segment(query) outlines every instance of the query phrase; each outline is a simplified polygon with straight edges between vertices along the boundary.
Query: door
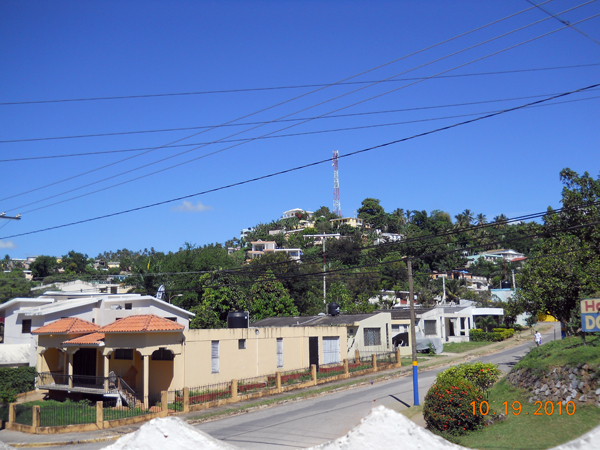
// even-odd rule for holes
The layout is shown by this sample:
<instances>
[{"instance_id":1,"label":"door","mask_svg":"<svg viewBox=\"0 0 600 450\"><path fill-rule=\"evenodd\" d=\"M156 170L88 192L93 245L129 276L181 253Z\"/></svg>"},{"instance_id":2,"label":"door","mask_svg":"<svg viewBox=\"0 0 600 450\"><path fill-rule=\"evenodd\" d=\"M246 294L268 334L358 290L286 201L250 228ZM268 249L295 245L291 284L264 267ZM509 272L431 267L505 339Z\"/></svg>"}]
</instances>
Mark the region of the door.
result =
<instances>
[{"instance_id":1,"label":"door","mask_svg":"<svg viewBox=\"0 0 600 450\"><path fill-rule=\"evenodd\" d=\"M74 384L79 385L83 384L88 385L95 384L96 382L95 375L96 377L96 349L92 348L80 348L73 356L73 372L74 378L73 380Z\"/></svg>"},{"instance_id":2,"label":"door","mask_svg":"<svg viewBox=\"0 0 600 450\"><path fill-rule=\"evenodd\" d=\"M309 337L309 363L312 367L313 364L316 365L318 372L319 366L319 352L318 337Z\"/></svg>"}]
</instances>

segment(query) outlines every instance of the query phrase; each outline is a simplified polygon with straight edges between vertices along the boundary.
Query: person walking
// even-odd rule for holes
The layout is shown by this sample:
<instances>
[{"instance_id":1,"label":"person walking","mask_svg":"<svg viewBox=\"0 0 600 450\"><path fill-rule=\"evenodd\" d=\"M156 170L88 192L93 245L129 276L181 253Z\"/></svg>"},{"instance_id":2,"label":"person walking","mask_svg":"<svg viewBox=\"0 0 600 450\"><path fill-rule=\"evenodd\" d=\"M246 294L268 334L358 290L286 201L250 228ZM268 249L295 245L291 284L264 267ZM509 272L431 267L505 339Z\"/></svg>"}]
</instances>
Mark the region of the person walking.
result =
<instances>
[{"instance_id":1,"label":"person walking","mask_svg":"<svg viewBox=\"0 0 600 450\"><path fill-rule=\"evenodd\" d=\"M542 336L538 329L535 333L534 336L534 340L539 348L540 344L541 345Z\"/></svg>"}]
</instances>

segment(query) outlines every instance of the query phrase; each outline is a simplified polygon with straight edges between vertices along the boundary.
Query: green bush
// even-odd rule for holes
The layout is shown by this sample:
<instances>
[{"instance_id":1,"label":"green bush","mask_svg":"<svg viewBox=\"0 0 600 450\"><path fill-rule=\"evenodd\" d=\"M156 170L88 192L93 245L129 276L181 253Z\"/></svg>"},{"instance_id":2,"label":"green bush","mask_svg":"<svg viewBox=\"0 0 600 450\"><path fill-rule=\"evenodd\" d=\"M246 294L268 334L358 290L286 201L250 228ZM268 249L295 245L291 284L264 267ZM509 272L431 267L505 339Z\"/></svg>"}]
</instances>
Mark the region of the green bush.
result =
<instances>
[{"instance_id":1,"label":"green bush","mask_svg":"<svg viewBox=\"0 0 600 450\"><path fill-rule=\"evenodd\" d=\"M428 428L453 435L461 435L480 428L484 425L484 417L480 414L479 405L483 398L483 392L468 381L461 379L446 379L437 381L429 390L425 398L423 413ZM474 415L472 401L476 406Z\"/></svg>"},{"instance_id":2,"label":"green bush","mask_svg":"<svg viewBox=\"0 0 600 450\"><path fill-rule=\"evenodd\" d=\"M451 383L456 380L465 380L472 384L477 388L483 392L487 391L499 378L501 373L496 364L477 362L471 364L466 363L451 367L443 372L437 374L436 378L436 382Z\"/></svg>"},{"instance_id":3,"label":"green bush","mask_svg":"<svg viewBox=\"0 0 600 450\"><path fill-rule=\"evenodd\" d=\"M498 342L509 338L514 335L514 329L510 328L508 329L498 328L494 328L492 332L485 332L480 329L473 329L469 330L470 341L476 342L487 341Z\"/></svg>"},{"instance_id":4,"label":"green bush","mask_svg":"<svg viewBox=\"0 0 600 450\"><path fill-rule=\"evenodd\" d=\"M37 374L35 367L20 367L16 368L0 368L0 396L10 395L4 393L7 391L12 391L12 393L17 394L31 391L35 389L35 378Z\"/></svg>"}]
</instances>

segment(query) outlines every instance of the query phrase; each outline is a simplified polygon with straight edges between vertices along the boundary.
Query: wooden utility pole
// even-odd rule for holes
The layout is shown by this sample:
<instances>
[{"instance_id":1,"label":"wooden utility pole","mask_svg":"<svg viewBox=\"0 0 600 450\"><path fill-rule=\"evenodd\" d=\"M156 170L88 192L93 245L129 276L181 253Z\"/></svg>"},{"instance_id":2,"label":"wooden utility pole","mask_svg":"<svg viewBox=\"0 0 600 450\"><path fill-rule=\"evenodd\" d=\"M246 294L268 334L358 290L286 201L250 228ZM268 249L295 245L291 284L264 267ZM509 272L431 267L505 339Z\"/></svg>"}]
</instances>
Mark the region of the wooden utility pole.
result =
<instances>
[{"instance_id":1,"label":"wooden utility pole","mask_svg":"<svg viewBox=\"0 0 600 450\"><path fill-rule=\"evenodd\" d=\"M414 406L419 406L418 379L417 345L416 340L416 323L414 305L414 293L412 269L412 260L409 258L407 262L408 273L409 289L410 313L410 337L412 352L413 376L413 384Z\"/></svg>"}]
</instances>

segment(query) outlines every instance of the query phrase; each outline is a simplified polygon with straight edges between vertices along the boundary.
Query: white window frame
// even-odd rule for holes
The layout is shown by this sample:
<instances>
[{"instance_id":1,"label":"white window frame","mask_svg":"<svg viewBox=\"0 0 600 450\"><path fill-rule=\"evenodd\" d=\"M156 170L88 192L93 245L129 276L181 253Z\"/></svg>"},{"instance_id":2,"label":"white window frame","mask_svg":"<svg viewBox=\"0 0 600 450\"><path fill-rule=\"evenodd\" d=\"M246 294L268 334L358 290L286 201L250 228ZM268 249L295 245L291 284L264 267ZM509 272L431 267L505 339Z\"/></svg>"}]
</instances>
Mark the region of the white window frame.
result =
<instances>
[{"instance_id":1,"label":"white window frame","mask_svg":"<svg viewBox=\"0 0 600 450\"><path fill-rule=\"evenodd\" d=\"M277 338L276 343L276 348L277 364L277 368L282 368L284 365L283 341L283 338Z\"/></svg>"},{"instance_id":2,"label":"white window frame","mask_svg":"<svg viewBox=\"0 0 600 450\"><path fill-rule=\"evenodd\" d=\"M212 341L211 342L211 373L219 373L220 369L220 363L219 358L220 360L219 349L219 342L218 340L214 340Z\"/></svg>"}]
</instances>

